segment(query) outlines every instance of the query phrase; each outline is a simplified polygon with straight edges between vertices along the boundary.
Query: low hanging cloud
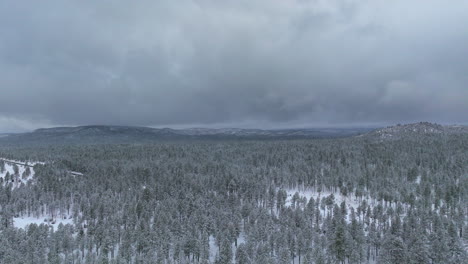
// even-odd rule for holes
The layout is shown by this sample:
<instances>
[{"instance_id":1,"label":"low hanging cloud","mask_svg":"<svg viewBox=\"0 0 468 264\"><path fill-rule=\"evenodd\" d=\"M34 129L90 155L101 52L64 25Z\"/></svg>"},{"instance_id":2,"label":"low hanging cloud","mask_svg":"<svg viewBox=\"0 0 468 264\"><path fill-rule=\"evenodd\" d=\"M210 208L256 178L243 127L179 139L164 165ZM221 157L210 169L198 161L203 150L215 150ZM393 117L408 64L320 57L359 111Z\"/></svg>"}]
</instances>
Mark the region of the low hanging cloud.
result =
<instances>
[{"instance_id":1,"label":"low hanging cloud","mask_svg":"<svg viewBox=\"0 0 468 264\"><path fill-rule=\"evenodd\" d=\"M323 125L389 123L425 120L449 123L466 123L468 110L468 26L468 2L461 0L447 1L435 0L394 1L366 0L237 0L138 1L110 0L105 1L51 0L25 2L8 0L0 2L0 127L3 131L26 130L40 126L98 124L159 126L164 125L228 125L232 124L274 126L301 124L306 126Z\"/></svg>"}]
</instances>

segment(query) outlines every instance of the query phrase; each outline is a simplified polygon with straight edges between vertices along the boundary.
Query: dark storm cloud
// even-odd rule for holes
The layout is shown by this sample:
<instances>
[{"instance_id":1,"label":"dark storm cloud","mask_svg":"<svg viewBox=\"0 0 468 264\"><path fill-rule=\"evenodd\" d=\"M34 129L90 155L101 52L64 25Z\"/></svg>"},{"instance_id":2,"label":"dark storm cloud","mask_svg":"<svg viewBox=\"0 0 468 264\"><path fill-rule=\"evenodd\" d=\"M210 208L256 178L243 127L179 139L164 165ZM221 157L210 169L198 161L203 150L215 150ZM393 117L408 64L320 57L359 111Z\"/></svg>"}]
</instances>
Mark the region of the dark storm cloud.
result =
<instances>
[{"instance_id":1,"label":"dark storm cloud","mask_svg":"<svg viewBox=\"0 0 468 264\"><path fill-rule=\"evenodd\" d=\"M468 102L468 26L468 2L455 0L449 5L443 1L432 0L398 1L343 0L313 1L304 0L178 1L59 1L1 1L0 9L0 131L11 131L53 125L106 124L153 125L197 124L260 124L273 126L283 124L351 124L397 122L424 120L444 122L467 122Z\"/></svg>"}]
</instances>

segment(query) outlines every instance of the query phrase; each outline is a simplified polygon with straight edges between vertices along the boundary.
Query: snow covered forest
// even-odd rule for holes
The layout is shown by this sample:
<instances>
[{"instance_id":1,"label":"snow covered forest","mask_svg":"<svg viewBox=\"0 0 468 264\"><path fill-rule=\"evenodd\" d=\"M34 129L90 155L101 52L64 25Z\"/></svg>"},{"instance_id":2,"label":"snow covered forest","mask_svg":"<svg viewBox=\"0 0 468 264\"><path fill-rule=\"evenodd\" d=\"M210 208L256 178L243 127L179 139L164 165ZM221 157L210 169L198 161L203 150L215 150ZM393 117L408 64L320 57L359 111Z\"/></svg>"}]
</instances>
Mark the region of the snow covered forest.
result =
<instances>
[{"instance_id":1,"label":"snow covered forest","mask_svg":"<svg viewBox=\"0 0 468 264\"><path fill-rule=\"evenodd\" d=\"M0 170L0 263L236 263L240 264L257 263L312 263L316 264L335 263L454 263L467 263L468 233L468 134L448 134L381 140L365 137L352 137L340 139L281 140L210 140L147 143L143 144L89 144L0 147ZM12 164L9 160L28 162L34 166Z\"/></svg>"}]
</instances>

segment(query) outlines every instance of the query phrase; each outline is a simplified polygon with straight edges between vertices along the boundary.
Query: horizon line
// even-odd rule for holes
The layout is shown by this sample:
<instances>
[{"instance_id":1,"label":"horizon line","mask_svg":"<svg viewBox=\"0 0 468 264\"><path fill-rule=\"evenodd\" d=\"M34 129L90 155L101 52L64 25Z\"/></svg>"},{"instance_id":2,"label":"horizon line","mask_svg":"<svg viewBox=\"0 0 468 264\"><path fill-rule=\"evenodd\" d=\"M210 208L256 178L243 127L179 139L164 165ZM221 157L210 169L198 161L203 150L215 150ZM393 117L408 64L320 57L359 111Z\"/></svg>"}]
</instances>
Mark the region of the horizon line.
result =
<instances>
[{"instance_id":1,"label":"horizon line","mask_svg":"<svg viewBox=\"0 0 468 264\"><path fill-rule=\"evenodd\" d=\"M215 130L228 129L255 130L288 130L311 129L365 129L363 128L374 129L402 125L416 124L421 123L428 123L446 126L454 126L458 125L463 126L467 126L468 124L463 122L459 123L438 122L420 121L415 122L379 123L340 124L330 124L326 125L322 124L313 126L304 124L302 125L278 126L271 126L262 128L250 126L226 126L220 125L218 126L198 124L186 125L150 125L146 126L142 125L132 125L110 124L97 124L75 125L67 125L47 126L29 130L13 132L4 132L0 131L0 135L29 133L43 129L66 128L93 127L125 127L142 128L165 129L179 130L198 129L211 129Z\"/></svg>"}]
</instances>

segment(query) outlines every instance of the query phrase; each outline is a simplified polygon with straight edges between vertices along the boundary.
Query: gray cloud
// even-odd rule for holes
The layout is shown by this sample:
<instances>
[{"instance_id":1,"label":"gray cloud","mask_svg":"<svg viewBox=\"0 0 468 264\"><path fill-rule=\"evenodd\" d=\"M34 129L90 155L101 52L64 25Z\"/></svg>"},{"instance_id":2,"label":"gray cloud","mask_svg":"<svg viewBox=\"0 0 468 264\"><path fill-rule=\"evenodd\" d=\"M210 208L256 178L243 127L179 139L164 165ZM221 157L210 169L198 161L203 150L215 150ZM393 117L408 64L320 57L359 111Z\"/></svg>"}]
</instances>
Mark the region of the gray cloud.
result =
<instances>
[{"instance_id":1,"label":"gray cloud","mask_svg":"<svg viewBox=\"0 0 468 264\"><path fill-rule=\"evenodd\" d=\"M50 0L26 2L8 0L0 2L0 130L5 131L25 130L40 126L94 124L167 125L193 124L206 125L280 126L286 124L322 125L387 123L423 120L452 123L466 123L468 110L468 26L468 1L452 0L451 5L439 0L389 1L354 0L268 0L214 1L210 0L164 1L126 1L122 0L104 1Z\"/></svg>"}]
</instances>

